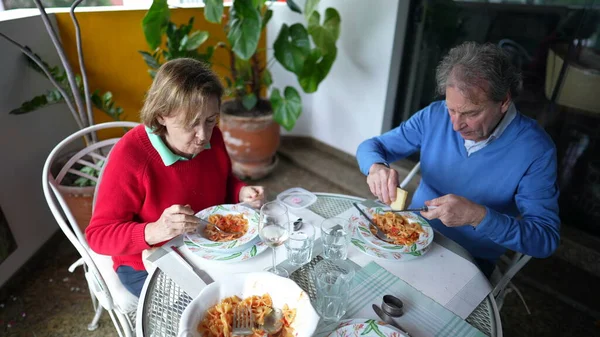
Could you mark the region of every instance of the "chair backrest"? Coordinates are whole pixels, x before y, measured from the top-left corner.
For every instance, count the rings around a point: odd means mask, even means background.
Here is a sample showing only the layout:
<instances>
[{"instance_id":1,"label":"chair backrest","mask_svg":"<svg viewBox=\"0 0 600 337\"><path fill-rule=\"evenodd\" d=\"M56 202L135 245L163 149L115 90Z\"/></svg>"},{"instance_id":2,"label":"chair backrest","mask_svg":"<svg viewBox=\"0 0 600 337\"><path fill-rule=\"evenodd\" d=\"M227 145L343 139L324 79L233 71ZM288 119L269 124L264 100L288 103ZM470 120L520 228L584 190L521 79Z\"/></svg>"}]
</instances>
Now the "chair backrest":
<instances>
[{"instance_id":1,"label":"chair backrest","mask_svg":"<svg viewBox=\"0 0 600 337\"><path fill-rule=\"evenodd\" d=\"M492 273L491 281L494 288L491 292L496 299L508 285L514 276L531 260L531 256L516 252L511 256L505 254L501 256L500 260L495 269L493 275Z\"/></svg>"},{"instance_id":2,"label":"chair backrest","mask_svg":"<svg viewBox=\"0 0 600 337\"><path fill-rule=\"evenodd\" d=\"M116 274L112 268L112 264L109 257L95 254L88 245L83 231L88 224L80 224L74 215L61 190L60 183L64 181L68 173L78 177L84 177L97 183L98 178L91 174L82 172L83 167L91 168L97 171L101 171L105 160L112 147L120 138L113 138L86 145L72 154L73 146L81 145L82 139L99 130L119 128L124 131L128 128L132 128L140 124L133 122L108 122L94 125L75 132L59 143L50 153L44 165L42 174L43 192L49 207L60 228L79 253L87 266L86 276L91 291L95 293L103 307L109 310L118 309L124 313L134 309L137 298L129 293L120 283ZM64 158L65 154L70 157Z\"/></svg>"}]
</instances>

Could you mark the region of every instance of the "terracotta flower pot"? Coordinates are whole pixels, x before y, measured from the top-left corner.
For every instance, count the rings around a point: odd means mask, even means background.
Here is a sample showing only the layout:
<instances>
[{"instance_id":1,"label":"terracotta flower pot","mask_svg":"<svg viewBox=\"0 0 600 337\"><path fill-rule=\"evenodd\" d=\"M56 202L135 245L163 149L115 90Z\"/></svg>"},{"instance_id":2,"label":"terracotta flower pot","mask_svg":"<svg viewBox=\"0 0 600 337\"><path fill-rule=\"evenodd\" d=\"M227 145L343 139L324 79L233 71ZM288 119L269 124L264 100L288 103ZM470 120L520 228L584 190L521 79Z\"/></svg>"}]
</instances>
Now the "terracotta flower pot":
<instances>
[{"instance_id":1,"label":"terracotta flower pot","mask_svg":"<svg viewBox=\"0 0 600 337\"><path fill-rule=\"evenodd\" d=\"M227 101L222 104L220 123L220 128L223 134L227 150L232 161L233 173L241 179L250 179L254 180L264 177L273 171L278 161L276 154L280 141L280 125L273 121L270 105L262 105L262 107L268 106L269 110L265 116L265 111L257 112L249 112L258 116L241 116L235 110L237 103L233 101Z\"/></svg>"},{"instance_id":2,"label":"terracotta flower pot","mask_svg":"<svg viewBox=\"0 0 600 337\"><path fill-rule=\"evenodd\" d=\"M86 187L76 187L59 185L59 189L69 208L75 218L80 229L83 233L91 220L92 212L93 197L95 188L94 186Z\"/></svg>"}]
</instances>

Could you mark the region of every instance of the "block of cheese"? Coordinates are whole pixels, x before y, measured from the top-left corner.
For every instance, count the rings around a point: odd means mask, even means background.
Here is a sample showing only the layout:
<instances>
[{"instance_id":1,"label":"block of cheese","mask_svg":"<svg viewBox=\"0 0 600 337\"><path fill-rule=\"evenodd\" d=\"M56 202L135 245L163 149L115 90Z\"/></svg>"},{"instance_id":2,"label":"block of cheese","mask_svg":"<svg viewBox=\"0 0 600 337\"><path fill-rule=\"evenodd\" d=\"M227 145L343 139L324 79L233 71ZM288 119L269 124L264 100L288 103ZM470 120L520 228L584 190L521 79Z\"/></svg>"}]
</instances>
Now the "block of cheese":
<instances>
[{"instance_id":1,"label":"block of cheese","mask_svg":"<svg viewBox=\"0 0 600 337\"><path fill-rule=\"evenodd\" d=\"M396 194L396 200L391 203L390 207L395 210L401 210L405 209L405 205L408 193L408 192L404 190L399 187L397 187Z\"/></svg>"}]
</instances>

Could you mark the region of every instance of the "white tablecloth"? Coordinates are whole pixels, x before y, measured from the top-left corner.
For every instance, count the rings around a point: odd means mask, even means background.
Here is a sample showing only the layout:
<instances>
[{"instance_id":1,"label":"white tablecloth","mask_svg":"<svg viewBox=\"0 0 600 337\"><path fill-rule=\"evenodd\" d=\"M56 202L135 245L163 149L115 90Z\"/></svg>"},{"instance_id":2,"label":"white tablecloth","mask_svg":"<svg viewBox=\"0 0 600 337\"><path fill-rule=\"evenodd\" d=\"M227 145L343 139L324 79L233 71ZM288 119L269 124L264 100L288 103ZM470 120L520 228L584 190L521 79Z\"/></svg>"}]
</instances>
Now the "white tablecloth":
<instances>
[{"instance_id":1,"label":"white tablecloth","mask_svg":"<svg viewBox=\"0 0 600 337\"><path fill-rule=\"evenodd\" d=\"M416 289L462 318L465 319L490 292L492 288L487 279L473 263L434 242L429 252L416 259L403 262L378 259L374 259L378 264ZM151 260L174 280L193 298L203 288L204 284L189 268L182 268L181 264L182 260L171 251L169 247L174 244L180 247L182 252L187 259L206 272L215 280L223 279L237 273L261 271L270 266L272 262L270 248L253 258L242 262L227 263L205 260L192 253L183 244L182 237L177 237L163 247L163 251L152 256ZM301 210L290 216L290 221L300 217L304 220L318 227L323 218L309 210ZM352 245L349 252L349 258L362 267L372 261L373 257L366 255ZM284 245L277 248L277 263L284 261L287 257ZM343 213L338 217L349 217L358 212L352 208Z\"/></svg>"}]
</instances>

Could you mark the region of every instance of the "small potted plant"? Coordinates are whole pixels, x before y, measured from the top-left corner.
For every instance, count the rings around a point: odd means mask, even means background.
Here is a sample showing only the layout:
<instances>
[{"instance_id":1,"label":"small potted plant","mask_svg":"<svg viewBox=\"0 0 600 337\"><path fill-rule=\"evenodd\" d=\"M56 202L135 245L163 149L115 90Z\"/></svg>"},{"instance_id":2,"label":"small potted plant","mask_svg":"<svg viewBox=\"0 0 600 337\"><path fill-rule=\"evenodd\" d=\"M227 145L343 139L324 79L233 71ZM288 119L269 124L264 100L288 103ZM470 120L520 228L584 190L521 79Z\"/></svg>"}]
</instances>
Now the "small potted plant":
<instances>
[{"instance_id":1,"label":"small potted plant","mask_svg":"<svg viewBox=\"0 0 600 337\"><path fill-rule=\"evenodd\" d=\"M233 170L241 178L258 179L270 173L277 163L275 154L279 144L281 124L287 131L293 128L302 111L302 104L299 92L293 86L287 86L281 90L273 84L268 62L261 57L262 50L258 48L260 38L273 14L271 1L236 0L232 2L228 14L224 15L223 0L205 1L204 16L207 21L221 25L228 39L206 49L206 55L211 55L215 48L223 48L230 54L227 69L230 75L225 77L227 100L222 103L220 124L228 151L233 163ZM302 90L307 93L314 93L328 74L336 58L341 19L336 9L326 8L323 18L316 8L319 1L307 1L303 12L292 0L287 0L289 9L299 14L304 14L305 24L282 25L273 46L275 58L285 69L295 74ZM172 25L166 0L154 0L143 22L146 39L153 52L145 54L144 58L149 66L157 65L160 60L161 37ZM173 45L172 39L167 39L167 47ZM270 87L269 98L265 95ZM196 47L201 47L205 40Z\"/></svg>"},{"instance_id":2,"label":"small potted plant","mask_svg":"<svg viewBox=\"0 0 600 337\"><path fill-rule=\"evenodd\" d=\"M114 103L110 91L102 94L98 90L90 94L88 86L80 39L77 39L79 60L81 75L74 73L58 37L51 25L50 20L40 0L34 0L47 31L57 51L64 70L57 66L50 66L29 48L19 43L8 36L0 32L0 36L22 51L31 67L43 75L53 84L54 88L25 102L21 106L11 110L10 114L18 115L31 112L53 104L65 103L77 125L81 129L94 125L92 106L107 114L114 120L119 120L123 110ZM59 187L64 198L75 216L78 223L83 226L87 226L91 217L95 181L85 178L85 175L98 177L97 170L87 167L81 167L82 176L71 176L64 180ZM79 25L74 12L82 0L77 0L71 7L71 14L76 30L79 35ZM94 133L91 138L85 138L84 141L88 144L98 141ZM101 166L102 162L97 162L96 166Z\"/></svg>"}]
</instances>

